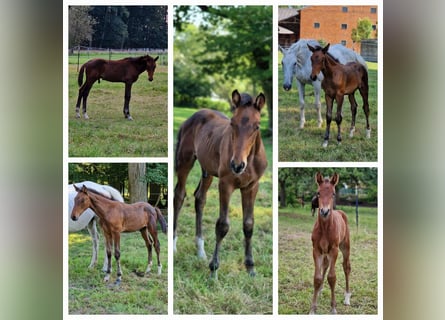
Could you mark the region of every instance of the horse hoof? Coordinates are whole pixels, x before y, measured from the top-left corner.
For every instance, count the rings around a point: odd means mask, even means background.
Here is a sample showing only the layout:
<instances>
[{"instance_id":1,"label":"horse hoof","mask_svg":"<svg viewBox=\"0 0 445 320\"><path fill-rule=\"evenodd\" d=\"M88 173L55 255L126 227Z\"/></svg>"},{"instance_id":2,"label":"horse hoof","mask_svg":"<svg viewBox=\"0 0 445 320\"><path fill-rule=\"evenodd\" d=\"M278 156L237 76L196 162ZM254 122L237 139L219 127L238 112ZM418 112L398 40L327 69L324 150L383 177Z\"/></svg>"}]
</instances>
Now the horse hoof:
<instances>
[{"instance_id":1,"label":"horse hoof","mask_svg":"<svg viewBox=\"0 0 445 320\"><path fill-rule=\"evenodd\" d=\"M350 306L350 301L351 293L345 292L344 297L344 305Z\"/></svg>"},{"instance_id":2,"label":"horse hoof","mask_svg":"<svg viewBox=\"0 0 445 320\"><path fill-rule=\"evenodd\" d=\"M350 131L349 137L352 138L354 134L355 130L355 128L352 128Z\"/></svg>"},{"instance_id":3,"label":"horse hoof","mask_svg":"<svg viewBox=\"0 0 445 320\"><path fill-rule=\"evenodd\" d=\"M368 138L368 140L371 136L371 129L366 129L366 138Z\"/></svg>"},{"instance_id":4,"label":"horse hoof","mask_svg":"<svg viewBox=\"0 0 445 320\"><path fill-rule=\"evenodd\" d=\"M332 308L331 310L331 314L337 314L337 312L336 308Z\"/></svg>"},{"instance_id":5,"label":"horse hoof","mask_svg":"<svg viewBox=\"0 0 445 320\"><path fill-rule=\"evenodd\" d=\"M81 118L80 114L78 113L77 112L75 118Z\"/></svg>"},{"instance_id":6,"label":"horse hoof","mask_svg":"<svg viewBox=\"0 0 445 320\"><path fill-rule=\"evenodd\" d=\"M88 120L89 119L89 115L88 117L87 113L84 114L84 119Z\"/></svg>"},{"instance_id":7,"label":"horse hoof","mask_svg":"<svg viewBox=\"0 0 445 320\"><path fill-rule=\"evenodd\" d=\"M322 147L325 148L328 146L328 141L326 140L322 143Z\"/></svg>"},{"instance_id":8,"label":"horse hoof","mask_svg":"<svg viewBox=\"0 0 445 320\"><path fill-rule=\"evenodd\" d=\"M210 279L213 280L217 281L218 279L218 274L217 270L213 270L215 271L211 271L210 275Z\"/></svg>"}]
</instances>

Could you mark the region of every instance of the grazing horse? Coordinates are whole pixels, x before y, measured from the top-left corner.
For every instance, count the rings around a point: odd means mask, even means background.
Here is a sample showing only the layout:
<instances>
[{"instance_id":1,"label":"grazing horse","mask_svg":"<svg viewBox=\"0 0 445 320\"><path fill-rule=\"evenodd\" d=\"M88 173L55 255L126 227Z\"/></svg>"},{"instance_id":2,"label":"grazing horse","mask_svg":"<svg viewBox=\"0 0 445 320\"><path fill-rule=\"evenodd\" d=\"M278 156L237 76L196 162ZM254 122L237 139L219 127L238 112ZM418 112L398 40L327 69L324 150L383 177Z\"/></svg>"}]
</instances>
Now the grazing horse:
<instances>
[{"instance_id":1,"label":"grazing horse","mask_svg":"<svg viewBox=\"0 0 445 320\"><path fill-rule=\"evenodd\" d=\"M88 188L84 185L80 188L75 185L73 186L78 193L74 200L74 206L70 217L76 222L84 211L88 208L92 209L100 219L99 222L102 228L104 234L106 245L106 251L108 260L107 273L103 281L109 282L111 270L111 260L112 248L114 244L114 254L117 265L117 277L116 284L120 283L122 274L120 262L120 233L140 231L146 245L148 253L148 264L145 273L150 273L152 264L152 245L154 245L157 256L158 268L158 274L161 274L162 267L159 256L160 252L160 245L157 234L156 223L158 220L161 226L162 232L167 233L167 225L163 216L159 209L145 202L139 202L132 204L126 204L112 200Z\"/></svg>"},{"instance_id":2,"label":"grazing horse","mask_svg":"<svg viewBox=\"0 0 445 320\"><path fill-rule=\"evenodd\" d=\"M317 300L322 288L324 279L329 267L329 272L327 277L331 292L331 313L336 315L336 305L335 292L336 278L335 267L339 249L342 253L343 257L343 267L346 284L344 298L344 305L350 305L350 301L351 293L349 287L349 276L351 269L349 257L350 253L350 244L348 223L346 214L340 210L334 210L335 187L338 183L339 177L335 172L330 179L325 179L319 171L316 175L316 182L318 185L318 193L317 193L319 205L318 216L314 226L312 234L313 256L315 266L314 279L314 291L310 314L315 314L317 307Z\"/></svg>"},{"instance_id":3,"label":"grazing horse","mask_svg":"<svg viewBox=\"0 0 445 320\"><path fill-rule=\"evenodd\" d=\"M368 94L369 90L367 69L360 63L354 62L350 62L344 65L328 53L329 43L325 48L308 46L312 53L311 59L312 65L311 79L315 80L321 71L324 77L322 81L322 87L325 93L326 104L327 108L326 113L326 120L327 124L324 138L323 147L328 145L330 133L330 125L332 118L333 101L337 101L337 114L335 119L338 129L337 140L340 144L342 139L341 135L342 107L344 95L348 95L351 106L352 118L350 132L352 138L355 130L355 121L357 110L357 104L354 94L358 88L363 100L363 108L366 118L366 137L370 139L369 112Z\"/></svg>"},{"instance_id":4,"label":"grazing horse","mask_svg":"<svg viewBox=\"0 0 445 320\"><path fill-rule=\"evenodd\" d=\"M228 214L230 198L234 190L239 188L241 192L243 217L243 230L245 238L245 265L248 272L251 276L255 275L252 253L251 239L254 225L254 204L259 185L259 180L267 166L267 161L265 151L260 132L260 122L261 110L265 103L265 96L261 93L253 100L251 96L234 90L232 94L232 107L233 115L231 119L216 111L204 109L197 112L182 124L178 134L178 140L176 148L175 165L177 180L174 196L174 251L176 251L178 217L186 194L185 191L186 179L196 160L200 163L202 173L200 182L195 192L196 230L196 243L199 257L205 259L204 242L202 236L202 216L208 190L214 177L219 177L219 198L220 204L219 217L215 225L216 244L212 259L209 265L212 277L217 278L217 270L219 266L219 254L221 243L229 229L229 221Z\"/></svg>"},{"instance_id":5,"label":"grazing horse","mask_svg":"<svg viewBox=\"0 0 445 320\"><path fill-rule=\"evenodd\" d=\"M88 268L92 268L96 265L99 246L99 235L97 228L96 220L98 219L93 210L87 208L77 221L71 220L71 214L74 203L74 199L77 193L71 183L68 187L68 200L69 208L68 212L69 230L70 233L79 231L87 228L92 240L92 256L90 264ZM98 184L90 181L86 181L79 183L100 193L109 198L121 202L125 202L119 191L110 186ZM105 255L102 271L106 271L107 269L108 262L106 254Z\"/></svg>"},{"instance_id":6,"label":"grazing horse","mask_svg":"<svg viewBox=\"0 0 445 320\"><path fill-rule=\"evenodd\" d=\"M159 57L154 58L148 55L144 56L138 57L130 57L118 60L93 59L83 64L79 72L78 79L78 83L80 87L76 107L76 117L80 119L80 113L79 113L81 101L83 100L83 114L85 119L89 118L87 114L87 99L90 91L93 85L97 80L100 84L101 79L113 82L121 82L125 83L125 98L123 112L126 119L133 120L130 114L129 108L129 104L131 96L131 89L134 82L136 82L139 76L143 71L147 71L149 82L153 81L153 76L156 66L156 62ZM86 81L83 83L84 70L86 74Z\"/></svg>"},{"instance_id":7,"label":"grazing horse","mask_svg":"<svg viewBox=\"0 0 445 320\"><path fill-rule=\"evenodd\" d=\"M282 62L283 76L283 89L287 91L291 89L294 74L296 78L300 104L300 128L303 128L305 123L305 85L310 84L314 86L315 105L318 116L318 127L321 127L322 123L320 95L321 89L321 82L323 79L323 74L320 72L315 80L311 79L312 66L310 58L312 54L307 45L314 47L320 46L319 42L315 40L304 39L300 39L287 49L278 47L283 54ZM341 44L336 44L329 47L329 53L341 63L344 64L355 61L363 65L367 68L365 60L355 52Z\"/></svg>"}]
</instances>

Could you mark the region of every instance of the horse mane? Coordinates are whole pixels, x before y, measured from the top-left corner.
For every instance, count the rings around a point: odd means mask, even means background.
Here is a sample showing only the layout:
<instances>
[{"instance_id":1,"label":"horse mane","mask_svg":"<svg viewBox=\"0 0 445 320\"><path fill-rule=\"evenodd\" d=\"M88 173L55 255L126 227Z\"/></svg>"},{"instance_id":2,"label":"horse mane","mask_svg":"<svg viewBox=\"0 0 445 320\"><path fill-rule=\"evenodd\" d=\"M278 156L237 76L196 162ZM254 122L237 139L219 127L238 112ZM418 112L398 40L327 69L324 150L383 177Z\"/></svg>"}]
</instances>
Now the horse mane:
<instances>
[{"instance_id":1,"label":"horse mane","mask_svg":"<svg viewBox=\"0 0 445 320\"><path fill-rule=\"evenodd\" d=\"M95 194L96 195L98 195L106 199L113 201L118 201L118 200L112 197L110 197L101 193L98 191L94 189L90 188L87 187L83 185L83 187L85 187L87 191L88 191Z\"/></svg>"}]
</instances>

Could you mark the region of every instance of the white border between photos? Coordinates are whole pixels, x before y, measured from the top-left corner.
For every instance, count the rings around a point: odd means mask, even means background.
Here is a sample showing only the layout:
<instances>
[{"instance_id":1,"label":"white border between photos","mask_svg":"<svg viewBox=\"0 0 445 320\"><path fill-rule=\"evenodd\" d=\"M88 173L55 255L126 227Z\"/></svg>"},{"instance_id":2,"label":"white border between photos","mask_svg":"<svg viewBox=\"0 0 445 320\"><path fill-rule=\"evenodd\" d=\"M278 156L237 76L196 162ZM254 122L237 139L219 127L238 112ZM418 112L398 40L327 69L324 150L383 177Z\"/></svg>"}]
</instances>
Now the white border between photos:
<instances>
[{"instance_id":1,"label":"white border between photos","mask_svg":"<svg viewBox=\"0 0 445 320\"><path fill-rule=\"evenodd\" d=\"M159 162L168 163L169 189L174 190L173 147L173 11L173 5L197 5L205 3L216 4L212 1L177 1L169 0L165 1L131 0L124 1L108 0L77 0L71 1L63 0L63 181L64 185L68 186L68 164L78 162ZM68 158L68 119L69 115L68 96L68 58L67 54L68 40L68 5L168 5L168 45L169 49L168 62L168 158ZM69 319L141 319L149 317L153 319L207 319L211 318L234 319L273 319L314 319L308 315L278 315L278 200L278 186L276 182L279 168L290 167L378 167L378 310L376 315L318 315L317 319L323 320L336 318L347 319L383 320L383 33L383 0L364 1L360 0L347 0L339 2L334 0L260 1L242 1L242 5L273 5L273 26L278 25L278 6L306 4L317 5L377 5L379 24L378 57L378 162L365 162L361 163L349 162L278 162L278 137L276 129L273 138L273 241L273 315L267 315L177 315L173 314L173 263L172 232L168 232L168 315L73 315L68 313L68 226L67 215L63 215L63 317ZM278 34L273 32L273 100L275 107L273 111L273 127L278 128ZM63 191L63 208L65 213L68 209L68 200L67 193ZM219 5L233 5L233 1L214 1ZM173 215L172 199L169 199L169 218Z\"/></svg>"}]
</instances>

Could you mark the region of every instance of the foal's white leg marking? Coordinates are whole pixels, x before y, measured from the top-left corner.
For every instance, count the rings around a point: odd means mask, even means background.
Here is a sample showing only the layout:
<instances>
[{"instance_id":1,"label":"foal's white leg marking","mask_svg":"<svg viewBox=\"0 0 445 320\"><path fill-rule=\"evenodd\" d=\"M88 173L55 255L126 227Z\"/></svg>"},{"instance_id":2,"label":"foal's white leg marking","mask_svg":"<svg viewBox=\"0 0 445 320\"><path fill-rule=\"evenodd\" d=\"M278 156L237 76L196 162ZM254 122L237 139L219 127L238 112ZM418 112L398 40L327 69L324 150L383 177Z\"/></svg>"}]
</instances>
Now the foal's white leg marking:
<instances>
[{"instance_id":1,"label":"foal's white leg marking","mask_svg":"<svg viewBox=\"0 0 445 320\"><path fill-rule=\"evenodd\" d=\"M371 136L371 129L366 129L366 138L370 138Z\"/></svg>"},{"instance_id":2,"label":"foal's white leg marking","mask_svg":"<svg viewBox=\"0 0 445 320\"><path fill-rule=\"evenodd\" d=\"M130 121L134 119L129 115L127 118L127 120L131 120Z\"/></svg>"},{"instance_id":3,"label":"foal's white leg marking","mask_svg":"<svg viewBox=\"0 0 445 320\"><path fill-rule=\"evenodd\" d=\"M349 306L350 304L350 300L352 293L350 292L345 292L344 295L344 304Z\"/></svg>"},{"instance_id":4,"label":"foal's white leg marking","mask_svg":"<svg viewBox=\"0 0 445 320\"><path fill-rule=\"evenodd\" d=\"M104 282L108 282L110 278L110 274L108 272L104 278Z\"/></svg>"},{"instance_id":5,"label":"foal's white leg marking","mask_svg":"<svg viewBox=\"0 0 445 320\"><path fill-rule=\"evenodd\" d=\"M176 253L177 251L176 245L177 241L177 236L174 236L173 241L173 252Z\"/></svg>"},{"instance_id":6,"label":"foal's white leg marking","mask_svg":"<svg viewBox=\"0 0 445 320\"><path fill-rule=\"evenodd\" d=\"M352 127L350 130L350 132L349 137L352 138L354 134L355 130L355 127Z\"/></svg>"},{"instance_id":7,"label":"foal's white leg marking","mask_svg":"<svg viewBox=\"0 0 445 320\"><path fill-rule=\"evenodd\" d=\"M151 272L152 266L152 262L151 260L148 264L145 272L146 274Z\"/></svg>"},{"instance_id":8,"label":"foal's white leg marking","mask_svg":"<svg viewBox=\"0 0 445 320\"><path fill-rule=\"evenodd\" d=\"M196 237L195 240L197 249L197 253L198 257L205 260L206 258L206 254L204 248L204 240L202 238Z\"/></svg>"},{"instance_id":9,"label":"foal's white leg marking","mask_svg":"<svg viewBox=\"0 0 445 320\"><path fill-rule=\"evenodd\" d=\"M85 111L84 115L84 119L89 119L89 117Z\"/></svg>"},{"instance_id":10,"label":"foal's white leg marking","mask_svg":"<svg viewBox=\"0 0 445 320\"><path fill-rule=\"evenodd\" d=\"M324 140L322 145L325 149L328 145L328 140Z\"/></svg>"},{"instance_id":11,"label":"foal's white leg marking","mask_svg":"<svg viewBox=\"0 0 445 320\"><path fill-rule=\"evenodd\" d=\"M158 267L158 275L161 275L162 271L162 264L159 264Z\"/></svg>"},{"instance_id":12,"label":"foal's white leg marking","mask_svg":"<svg viewBox=\"0 0 445 320\"><path fill-rule=\"evenodd\" d=\"M76 118L80 118L81 117L79 111L76 111Z\"/></svg>"}]
</instances>

